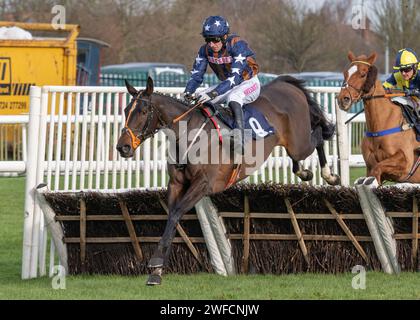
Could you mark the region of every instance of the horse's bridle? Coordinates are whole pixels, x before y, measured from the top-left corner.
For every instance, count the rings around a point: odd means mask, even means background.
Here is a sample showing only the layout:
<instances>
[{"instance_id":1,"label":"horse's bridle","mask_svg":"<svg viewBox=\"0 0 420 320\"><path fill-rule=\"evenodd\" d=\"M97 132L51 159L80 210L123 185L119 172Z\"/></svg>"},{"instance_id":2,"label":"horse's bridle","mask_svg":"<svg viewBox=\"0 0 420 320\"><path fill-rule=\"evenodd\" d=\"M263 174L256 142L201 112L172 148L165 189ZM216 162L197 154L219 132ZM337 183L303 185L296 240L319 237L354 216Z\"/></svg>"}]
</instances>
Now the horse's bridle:
<instances>
[{"instance_id":1,"label":"horse's bridle","mask_svg":"<svg viewBox=\"0 0 420 320\"><path fill-rule=\"evenodd\" d=\"M342 85L341 84L341 89L349 91L348 92L351 100L351 104L359 102L362 99L368 98L363 96L363 84L361 88L356 88L347 82L349 79L346 81L344 78ZM367 65L370 67L372 66L371 64L365 61L355 60L356 61L352 61L350 65L351 66L354 64L359 63ZM349 87L356 91L357 95L358 93L357 99L354 100L352 95L349 89Z\"/></svg>"},{"instance_id":2,"label":"horse's bridle","mask_svg":"<svg viewBox=\"0 0 420 320\"><path fill-rule=\"evenodd\" d=\"M163 127L167 127L167 124L163 118L161 113L158 108L153 105L151 101L151 95L149 99L142 99L140 96L142 92L140 91L134 99L133 104L128 115L127 116L124 128L122 130L122 134L127 133L130 137L133 149L136 149L141 143L143 141L154 135L157 131ZM146 123L142 130L134 129L129 128L128 123L131 115L140 101L142 101L145 103L145 107L147 111L147 118ZM157 114L158 120L158 124L162 125L153 129L148 133L147 132L153 120L155 112ZM137 131L139 132L136 136L133 131Z\"/></svg>"}]
</instances>

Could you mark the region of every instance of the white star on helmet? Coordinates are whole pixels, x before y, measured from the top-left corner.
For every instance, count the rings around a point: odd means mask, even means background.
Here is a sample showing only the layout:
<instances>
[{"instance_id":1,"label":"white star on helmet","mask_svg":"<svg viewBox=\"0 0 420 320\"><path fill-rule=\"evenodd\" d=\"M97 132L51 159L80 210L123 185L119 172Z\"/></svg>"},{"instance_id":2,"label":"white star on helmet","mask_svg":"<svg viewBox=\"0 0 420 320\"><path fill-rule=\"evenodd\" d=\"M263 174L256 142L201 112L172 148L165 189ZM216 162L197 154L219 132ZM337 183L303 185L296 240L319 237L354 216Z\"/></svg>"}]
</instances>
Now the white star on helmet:
<instances>
[{"instance_id":1,"label":"white star on helmet","mask_svg":"<svg viewBox=\"0 0 420 320\"><path fill-rule=\"evenodd\" d=\"M191 72L192 75L199 72L198 70L193 69Z\"/></svg>"},{"instance_id":2,"label":"white star on helmet","mask_svg":"<svg viewBox=\"0 0 420 320\"><path fill-rule=\"evenodd\" d=\"M220 26L220 21L218 20L216 20L214 24L217 26Z\"/></svg>"},{"instance_id":3,"label":"white star on helmet","mask_svg":"<svg viewBox=\"0 0 420 320\"><path fill-rule=\"evenodd\" d=\"M205 31L209 31L210 29L210 27L211 26L207 25L204 27Z\"/></svg>"}]
</instances>

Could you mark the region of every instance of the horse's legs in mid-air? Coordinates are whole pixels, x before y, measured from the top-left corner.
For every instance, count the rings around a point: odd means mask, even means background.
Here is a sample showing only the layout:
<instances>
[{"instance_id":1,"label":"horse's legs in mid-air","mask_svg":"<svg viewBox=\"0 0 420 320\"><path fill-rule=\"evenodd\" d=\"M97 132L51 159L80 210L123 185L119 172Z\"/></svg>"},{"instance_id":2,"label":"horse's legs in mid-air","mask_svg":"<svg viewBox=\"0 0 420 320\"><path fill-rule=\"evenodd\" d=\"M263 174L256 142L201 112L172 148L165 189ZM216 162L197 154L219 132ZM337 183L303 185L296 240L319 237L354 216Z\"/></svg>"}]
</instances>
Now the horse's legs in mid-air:
<instances>
[{"instance_id":1,"label":"horse's legs in mid-air","mask_svg":"<svg viewBox=\"0 0 420 320\"><path fill-rule=\"evenodd\" d=\"M169 198L168 203L169 215L163 235L148 265L148 267L153 269L147 282L148 285L156 285L161 283L161 275L164 267L169 257L170 249L176 230L176 226L183 214L188 211L204 196L208 193L209 189L208 181L202 176L198 176L190 183L187 189L184 189L184 186L178 182L171 182L168 188L168 194Z\"/></svg>"},{"instance_id":2,"label":"horse's legs in mid-air","mask_svg":"<svg viewBox=\"0 0 420 320\"><path fill-rule=\"evenodd\" d=\"M340 176L336 174L332 174L328 165L324 150L323 143L316 147L316 148L318 155L319 160L321 169L321 175L324 180L329 184L332 185L336 185L340 184Z\"/></svg>"},{"instance_id":3,"label":"horse's legs in mid-air","mask_svg":"<svg viewBox=\"0 0 420 320\"><path fill-rule=\"evenodd\" d=\"M324 141L322 127L318 126L313 129L311 137L312 142L316 149L318 154L318 157L321 169L321 177L330 185L336 185L340 184L341 180L339 175L331 173L325 154L324 147Z\"/></svg>"},{"instance_id":4,"label":"horse's legs in mid-air","mask_svg":"<svg viewBox=\"0 0 420 320\"><path fill-rule=\"evenodd\" d=\"M321 176L328 184L332 185L336 185L340 184L340 176L336 174L332 174L328 165L324 150L324 140L322 136L322 128L319 126L313 130L311 137L311 144L316 148L318 155L320 165L321 169ZM310 181L313 177L313 173L307 169L303 169L299 162L292 158L293 162L293 173L299 177L303 181Z\"/></svg>"},{"instance_id":5,"label":"horse's legs in mid-air","mask_svg":"<svg viewBox=\"0 0 420 320\"><path fill-rule=\"evenodd\" d=\"M298 161L292 159L292 167L293 173L297 176L303 181L309 181L313 179L313 172L307 169L303 169L301 165Z\"/></svg>"}]
</instances>

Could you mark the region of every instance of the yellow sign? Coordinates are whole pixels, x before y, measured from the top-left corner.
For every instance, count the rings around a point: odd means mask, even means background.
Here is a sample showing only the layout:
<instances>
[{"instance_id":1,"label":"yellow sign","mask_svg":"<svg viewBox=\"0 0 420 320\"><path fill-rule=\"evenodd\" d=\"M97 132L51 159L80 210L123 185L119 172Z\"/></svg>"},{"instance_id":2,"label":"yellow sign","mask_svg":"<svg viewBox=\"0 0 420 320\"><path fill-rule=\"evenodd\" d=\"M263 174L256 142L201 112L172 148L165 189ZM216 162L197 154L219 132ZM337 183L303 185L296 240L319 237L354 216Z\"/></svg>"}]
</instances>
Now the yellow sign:
<instances>
[{"instance_id":1,"label":"yellow sign","mask_svg":"<svg viewBox=\"0 0 420 320\"><path fill-rule=\"evenodd\" d=\"M26 30L35 30L65 32L69 33L68 38L37 38L35 37L31 40L0 40L0 115L12 114L15 115L29 112L29 97L30 87L34 85L38 86L49 85L75 85L76 79L77 46L76 39L79 29L78 25L66 25L64 29L56 30L49 24L34 24L7 22L0 22L0 27L7 27L16 26Z\"/></svg>"},{"instance_id":2,"label":"yellow sign","mask_svg":"<svg viewBox=\"0 0 420 320\"><path fill-rule=\"evenodd\" d=\"M0 57L0 95L10 95L11 93L11 67L10 58L8 58Z\"/></svg>"}]
</instances>

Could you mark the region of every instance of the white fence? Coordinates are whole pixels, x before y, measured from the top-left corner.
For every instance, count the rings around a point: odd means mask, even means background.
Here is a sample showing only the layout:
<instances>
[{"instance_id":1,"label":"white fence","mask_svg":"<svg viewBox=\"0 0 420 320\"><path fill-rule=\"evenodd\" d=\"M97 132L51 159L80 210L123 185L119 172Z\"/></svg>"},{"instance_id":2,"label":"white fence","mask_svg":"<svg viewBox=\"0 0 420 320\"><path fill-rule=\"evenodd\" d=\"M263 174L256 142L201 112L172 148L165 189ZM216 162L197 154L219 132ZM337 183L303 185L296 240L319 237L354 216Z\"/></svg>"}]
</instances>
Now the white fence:
<instances>
[{"instance_id":1,"label":"white fence","mask_svg":"<svg viewBox=\"0 0 420 320\"><path fill-rule=\"evenodd\" d=\"M46 274L46 262L48 242L46 229L43 216L35 195L35 187L44 181L50 190L61 191L102 190L106 192L143 187L164 187L167 183L166 158L166 140L163 133L159 133L156 137L146 140L136 152L133 159L123 159L114 148L125 121L123 111L130 98L124 87L80 87L46 86L41 88L31 86L30 112L29 116L27 162L8 163L0 165L0 171L15 170L26 171L24 235L23 246L22 279L31 278ZM288 183L299 182L292 172L291 160L287 156L284 149L277 146L265 164L251 176L249 181L255 183L269 181ZM339 89L335 88L316 87L310 89L333 121L336 121L335 95ZM336 135L333 140L325 143L325 149L329 163L334 172L338 172L339 160ZM304 161L304 166L314 172L314 184L323 184L320 174L316 153ZM156 88L155 90L167 94L176 95L182 92L183 88ZM54 246L50 241L50 275L55 262ZM342 165L341 174L347 171L343 176L348 176L348 167ZM351 147L345 147L349 154ZM22 118L22 124L27 120ZM347 179L343 184L349 184Z\"/></svg>"},{"instance_id":2,"label":"white fence","mask_svg":"<svg viewBox=\"0 0 420 320\"><path fill-rule=\"evenodd\" d=\"M0 176L17 175L25 174L26 170L27 152L27 132L29 121L29 115L2 115L0 119ZM347 126L348 134L349 156L349 167L358 167L365 166L360 150L360 143L364 135L365 125L364 113L352 120L352 124ZM338 88L318 87L310 87L309 89L316 92L317 100L331 112L334 105L332 100L333 94L338 92ZM282 175L283 179L276 179L274 172L272 176L266 167L267 175L254 176L255 180L261 179L261 181L268 180L273 180L283 182L287 176ZM159 90L178 95L182 89L180 88L159 88ZM63 115L62 120L64 127L67 121L66 115ZM60 117L55 116L52 120L57 124ZM85 94L92 95L92 92L78 92L82 96ZM280 166L282 169L283 158L282 153L280 156ZM268 162L268 167L271 168L270 162L275 160L271 157ZM119 90L110 92L113 95L119 92L124 92ZM64 160L60 163L60 168L64 168ZM94 120L95 124L98 125L98 115ZM348 119L353 114L346 114ZM7 155L7 148L12 154ZM55 169L56 162L51 164ZM111 115L111 123L113 123L113 115ZM55 94L62 93L58 90ZM328 99L328 103L325 103L325 99ZM333 113L330 117L336 117ZM74 118L70 122L75 123ZM147 144L152 147L154 144ZM50 122L50 117L46 120ZM275 151L274 155L279 155ZM64 174L64 169L60 172ZM80 113L79 117L84 116ZM90 126L90 120L87 125ZM80 167L81 163L76 165ZM87 115L90 116L89 110ZM288 164L286 159L286 167L289 163ZM79 123L83 122L79 120Z\"/></svg>"}]
</instances>

